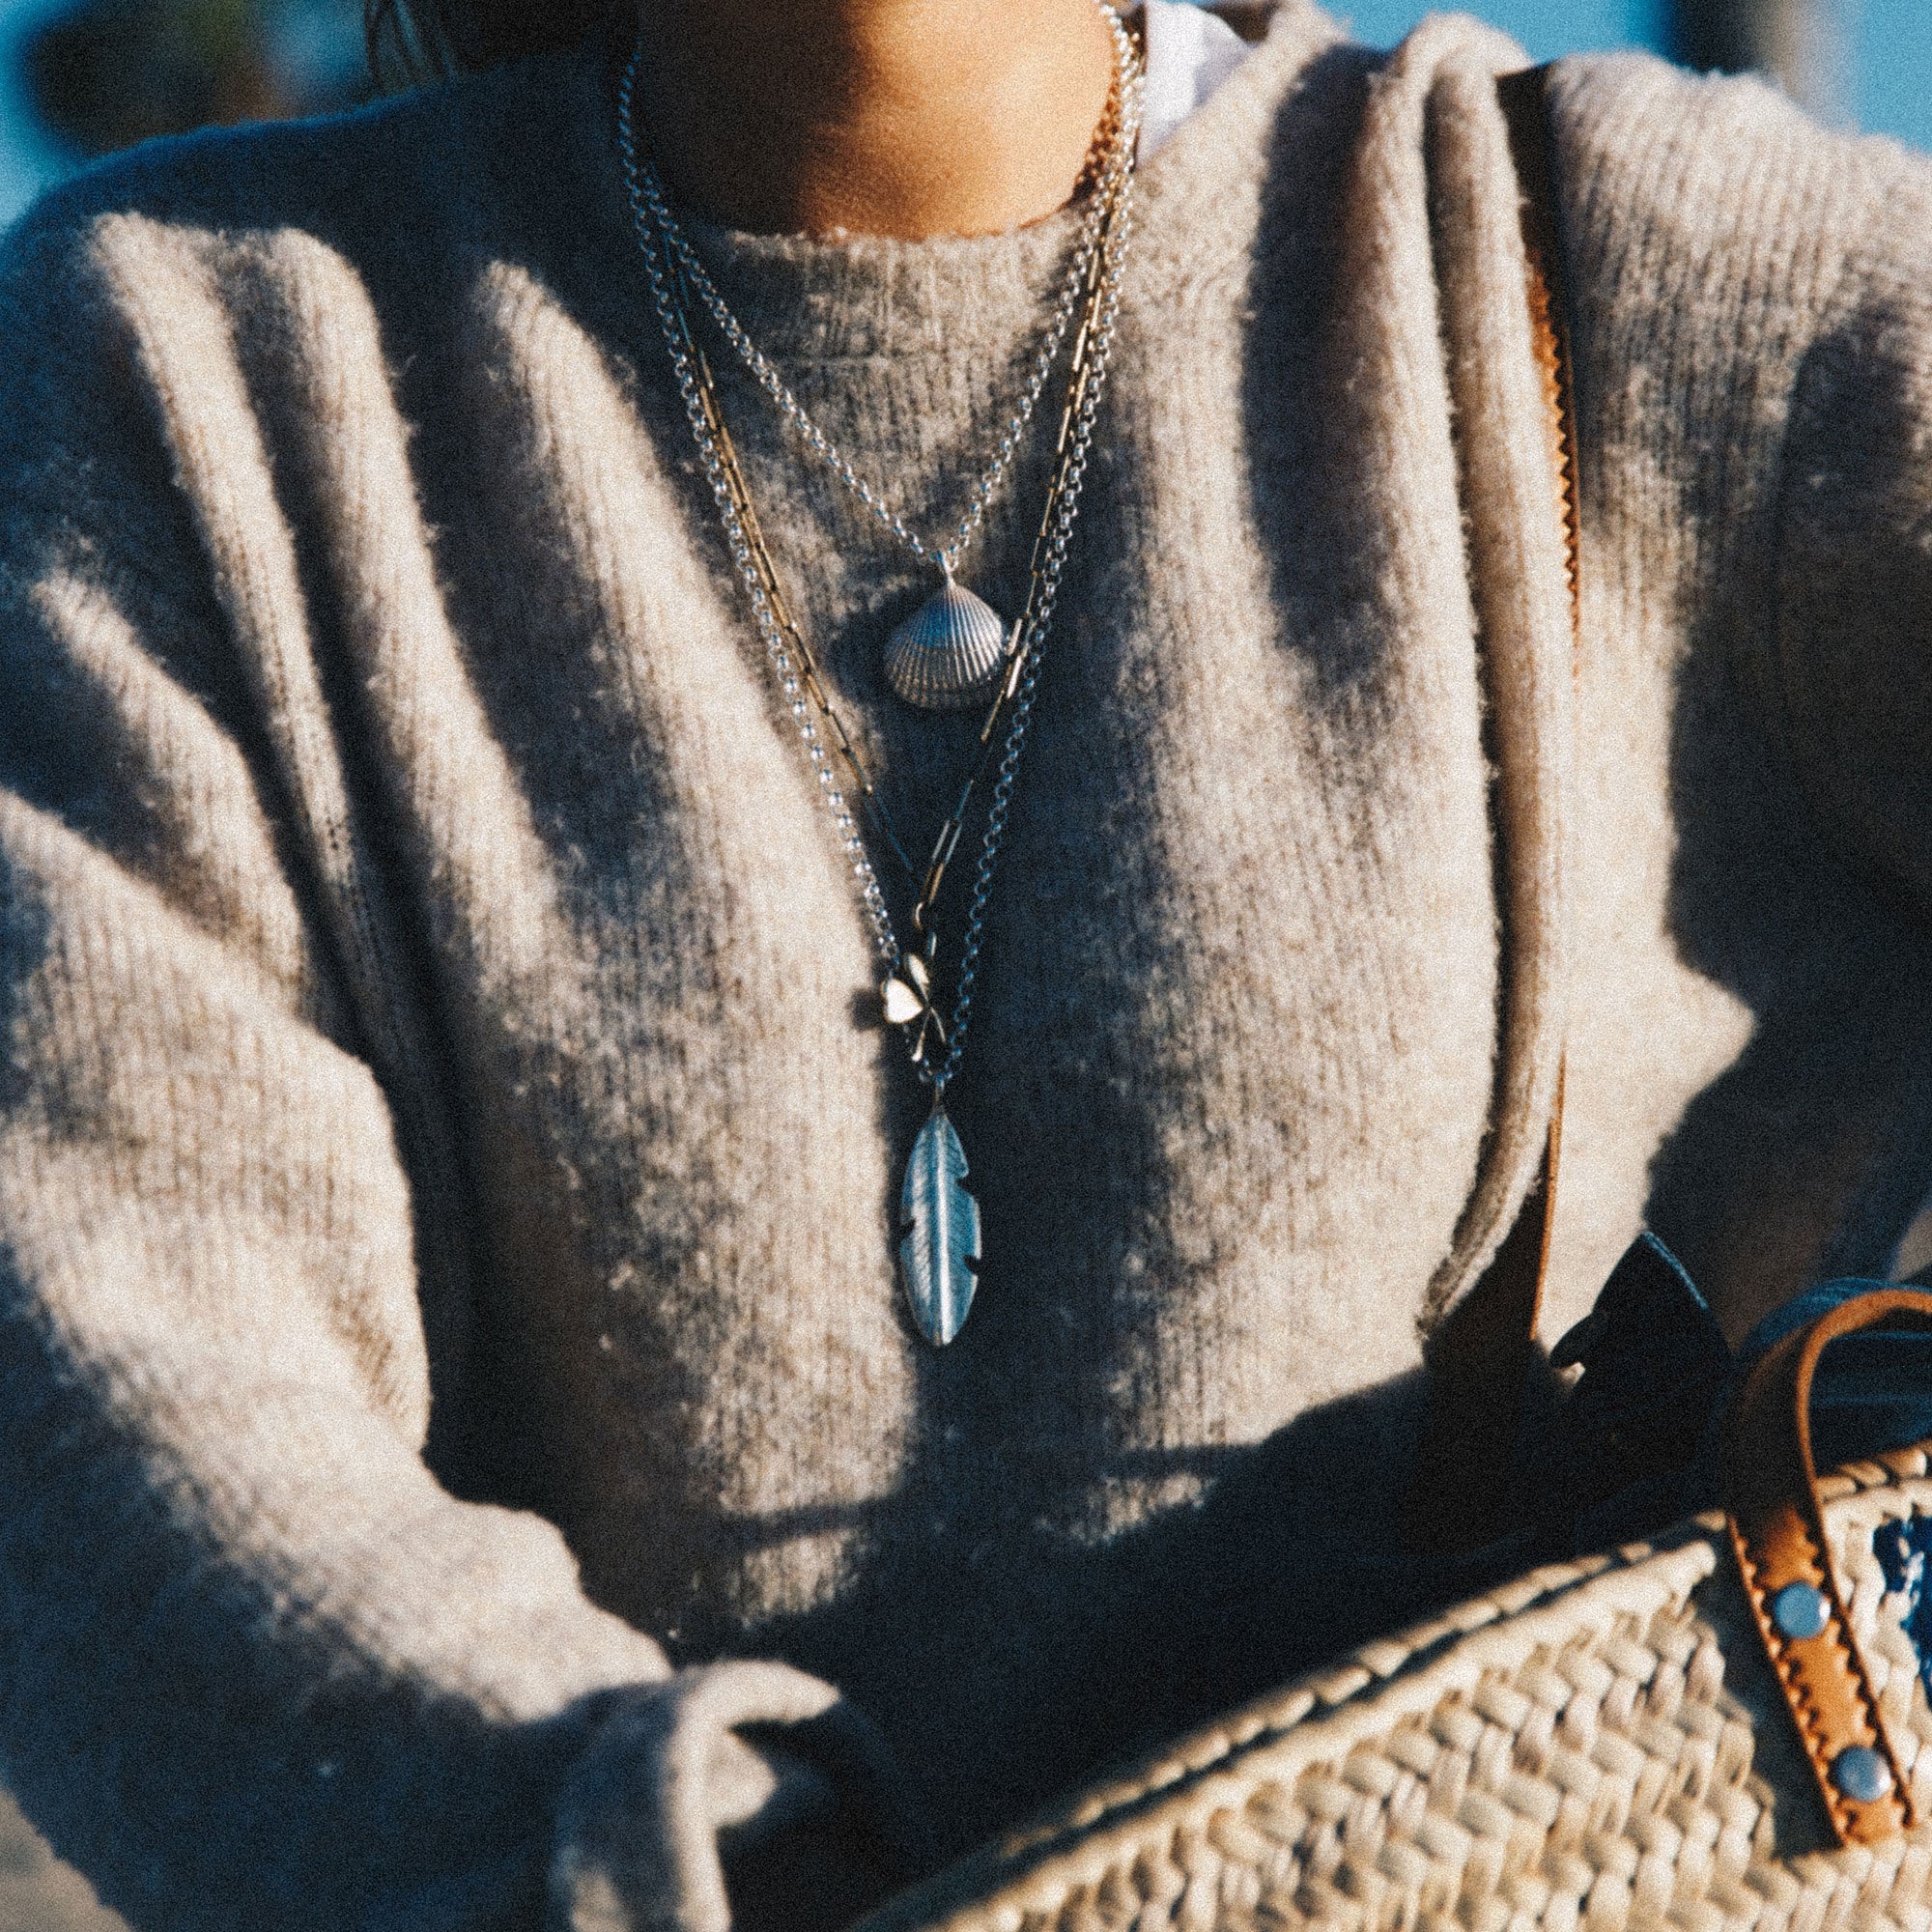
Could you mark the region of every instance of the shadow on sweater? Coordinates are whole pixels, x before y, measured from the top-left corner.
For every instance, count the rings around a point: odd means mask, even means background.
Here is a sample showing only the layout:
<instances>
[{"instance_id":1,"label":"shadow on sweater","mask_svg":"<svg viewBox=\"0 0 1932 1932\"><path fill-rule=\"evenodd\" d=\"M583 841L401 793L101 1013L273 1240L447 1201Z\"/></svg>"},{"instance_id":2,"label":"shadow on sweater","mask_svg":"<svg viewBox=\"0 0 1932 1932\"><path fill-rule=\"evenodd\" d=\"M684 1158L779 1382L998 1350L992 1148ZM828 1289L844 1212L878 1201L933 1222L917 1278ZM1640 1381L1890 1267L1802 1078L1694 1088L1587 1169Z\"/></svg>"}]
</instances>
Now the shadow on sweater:
<instances>
[{"instance_id":1,"label":"shadow on sweater","mask_svg":"<svg viewBox=\"0 0 1932 1932\"><path fill-rule=\"evenodd\" d=\"M962 1852L1114 1759L1134 1755L1384 1631L1425 1615L1468 1588L1467 1572L1419 1561L1402 1548L1394 1502L1418 1436L1424 1394L1420 1373L1308 1412L1259 1446L1132 1457L1133 1473L1184 1473L1208 1479L1204 1503L1169 1512L1113 1540L1082 1548L1034 1522L983 1510L966 1536L929 1480L890 1500L891 1528L875 1521L866 1587L834 1606L742 1633L687 1632L692 1656L779 1654L835 1682L867 1679L868 1709L888 1734L914 1793L945 1788L956 1795L949 1812L928 1815L943 1858ZM984 1738L987 1685L1014 1716L1011 1737L987 1739L975 1765L953 1760L954 1732ZM788 1519L767 1525L775 1539L798 1529ZM1052 1728L1032 1722L1043 1709L1056 1715Z\"/></svg>"},{"instance_id":2,"label":"shadow on sweater","mask_svg":"<svg viewBox=\"0 0 1932 1932\"><path fill-rule=\"evenodd\" d=\"M1932 557L1923 539L1932 500L1922 459L1925 382L1890 352L1911 338L1883 291L1839 318L1798 358L1770 501L1748 501L1733 481L1742 467L1726 437L1693 436L1677 480L1688 517L1735 497L1705 566L1718 581L1678 673L1670 753L1670 805L1678 837L1670 883L1669 926L1683 957L1749 1009L1755 1027L1744 1054L1697 1095L1656 1157L1646 1218L1709 1292L1732 1342L1810 1282L1837 1276L1884 1277L1932 1178L1932 978L1925 969L1932 815L1924 803L1923 753L1932 709L1922 679L1874 640L1932 636Z\"/></svg>"},{"instance_id":3,"label":"shadow on sweater","mask_svg":"<svg viewBox=\"0 0 1932 1932\"><path fill-rule=\"evenodd\" d=\"M125 1921L99 1905L84 1879L71 1867L59 1862L8 1797L0 1793L0 1932L127 1932Z\"/></svg>"}]
</instances>

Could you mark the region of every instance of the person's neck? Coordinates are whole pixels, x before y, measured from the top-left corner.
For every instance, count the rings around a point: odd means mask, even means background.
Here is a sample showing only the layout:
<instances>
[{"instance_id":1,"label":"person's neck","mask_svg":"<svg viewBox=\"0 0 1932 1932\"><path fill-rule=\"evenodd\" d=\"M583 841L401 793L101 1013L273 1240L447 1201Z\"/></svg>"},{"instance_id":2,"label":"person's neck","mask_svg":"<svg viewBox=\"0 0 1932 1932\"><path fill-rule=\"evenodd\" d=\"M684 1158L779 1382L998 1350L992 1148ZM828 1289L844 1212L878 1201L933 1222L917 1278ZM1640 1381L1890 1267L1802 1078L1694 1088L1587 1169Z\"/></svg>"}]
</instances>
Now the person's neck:
<instances>
[{"instance_id":1,"label":"person's neck","mask_svg":"<svg viewBox=\"0 0 1932 1932\"><path fill-rule=\"evenodd\" d=\"M639 0L642 53L638 81L639 117L660 169L678 198L711 218L757 233L867 234L915 238L999 233L1048 214L1072 195L1106 103L1113 64L1112 41L1094 0Z\"/></svg>"}]
</instances>

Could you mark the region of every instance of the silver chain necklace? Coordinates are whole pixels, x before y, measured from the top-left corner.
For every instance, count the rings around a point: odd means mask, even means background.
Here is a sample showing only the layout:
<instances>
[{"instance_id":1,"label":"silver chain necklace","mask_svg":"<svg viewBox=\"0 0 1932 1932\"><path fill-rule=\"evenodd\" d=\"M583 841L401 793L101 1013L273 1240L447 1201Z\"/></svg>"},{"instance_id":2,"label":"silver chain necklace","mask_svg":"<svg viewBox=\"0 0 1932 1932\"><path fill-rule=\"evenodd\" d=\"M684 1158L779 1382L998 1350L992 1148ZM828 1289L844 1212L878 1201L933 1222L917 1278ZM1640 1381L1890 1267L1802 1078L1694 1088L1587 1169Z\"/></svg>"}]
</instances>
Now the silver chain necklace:
<instances>
[{"instance_id":1,"label":"silver chain necklace","mask_svg":"<svg viewBox=\"0 0 1932 1932\"><path fill-rule=\"evenodd\" d=\"M887 639L882 666L889 685L902 700L924 710L967 710L986 700L996 687L1010 644L1007 625L984 599L954 582L958 563L981 527L991 497L1005 476L1028 427L1090 283L1107 212L1104 194L1093 195L1050 321L1013 413L949 537L929 542L915 531L810 413L733 313L682 225L648 156L638 157L634 187L676 266L678 275L796 434L804 447L819 460L915 559L939 568L942 583ZM1115 70L1108 109L1117 121L1108 159L1119 145L1127 79L1137 71L1138 57L1124 24L1106 0L1094 0L1114 42Z\"/></svg>"},{"instance_id":2,"label":"silver chain necklace","mask_svg":"<svg viewBox=\"0 0 1932 1932\"><path fill-rule=\"evenodd\" d=\"M911 1033L914 1068L933 1094L933 1108L909 1155L901 1196L900 1269L915 1321L927 1340L942 1347L959 1332L972 1303L980 1250L980 1208L964 1186L968 1162L943 1101L964 1053L992 888L1083 483L1118 319L1121 283L1132 230L1133 162L1141 110L1141 67L1131 43L1104 0L1098 0L1117 35L1118 128L1081 234L1083 322L1076 335L1053 476L1033 554L1026 606L1004 643L971 770L922 875L908 858L782 594L685 298L690 270L659 213L664 191L638 154L633 102L641 47L635 49L618 85L619 147L634 228L687 419L764 648L837 830L886 975L880 993L886 1020ZM990 773L991 787L949 1021L940 1014L935 974L939 936L933 918L944 875L962 836L971 800ZM845 788L855 786L866 816L890 853L922 890L912 918L923 949L902 948Z\"/></svg>"}]
</instances>

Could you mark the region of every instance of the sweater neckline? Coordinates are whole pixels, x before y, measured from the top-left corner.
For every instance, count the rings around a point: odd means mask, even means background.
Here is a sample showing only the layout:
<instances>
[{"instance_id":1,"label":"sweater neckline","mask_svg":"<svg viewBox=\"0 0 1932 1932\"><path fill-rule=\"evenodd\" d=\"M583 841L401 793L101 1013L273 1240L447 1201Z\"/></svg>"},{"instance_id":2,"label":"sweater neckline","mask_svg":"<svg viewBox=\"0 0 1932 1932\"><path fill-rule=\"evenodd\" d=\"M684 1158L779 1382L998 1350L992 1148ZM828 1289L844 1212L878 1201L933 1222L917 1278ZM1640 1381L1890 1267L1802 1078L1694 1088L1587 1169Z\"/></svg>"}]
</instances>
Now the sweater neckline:
<instances>
[{"instance_id":1,"label":"sweater neckline","mask_svg":"<svg viewBox=\"0 0 1932 1932\"><path fill-rule=\"evenodd\" d=\"M1045 316L1079 224L1079 208L1069 206L1024 227L990 236L923 239L754 234L685 214L686 228L750 334L774 360L796 363L945 354L963 339L1010 339ZM1167 238L1217 233L1228 227L1227 209L1236 177L1260 175L1268 127L1276 104L1313 60L1343 33L1312 0L1278 0L1264 39L1244 62L1140 169L1137 278L1169 252ZM605 130L613 186L617 164L607 116ZM1198 271L1201 252L1191 244L1179 251ZM1244 252L1248 237L1229 235L1231 245Z\"/></svg>"}]
</instances>

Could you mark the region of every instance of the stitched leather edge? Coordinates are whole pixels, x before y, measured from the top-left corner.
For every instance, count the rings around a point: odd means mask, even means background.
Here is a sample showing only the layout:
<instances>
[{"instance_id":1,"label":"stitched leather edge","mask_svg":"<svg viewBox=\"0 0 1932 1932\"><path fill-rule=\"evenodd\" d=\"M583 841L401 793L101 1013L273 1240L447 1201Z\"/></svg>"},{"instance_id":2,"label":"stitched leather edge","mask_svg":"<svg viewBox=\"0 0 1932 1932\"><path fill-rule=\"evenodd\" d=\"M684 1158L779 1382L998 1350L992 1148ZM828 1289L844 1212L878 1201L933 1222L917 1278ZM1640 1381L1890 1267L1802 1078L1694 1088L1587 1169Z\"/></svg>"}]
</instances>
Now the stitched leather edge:
<instances>
[{"instance_id":1,"label":"stitched leather edge","mask_svg":"<svg viewBox=\"0 0 1932 1932\"><path fill-rule=\"evenodd\" d=\"M1501 76L1496 85L1522 195L1520 221L1526 260L1527 292L1535 352L1543 374L1555 469L1558 510L1565 536L1565 573L1571 596L1574 634L1580 646L1580 497L1569 295L1560 232L1555 172L1554 136L1548 114L1548 65Z\"/></svg>"},{"instance_id":2,"label":"stitched leather edge","mask_svg":"<svg viewBox=\"0 0 1932 1932\"><path fill-rule=\"evenodd\" d=\"M1829 1553L1809 1429L1809 1399L1815 1368L1826 1347L1838 1337L1887 1323L1932 1329L1932 1296L1907 1290L1874 1292L1840 1305L1772 1348L1755 1368L1726 1417L1722 1475L1729 1532L1747 1597L1835 1833L1842 1843L1871 1846L1918 1822L1899 1754L1887 1731ZM1880 1798L1861 1801L1837 1789L1831 1772L1841 1753L1856 1747L1878 1751L1890 1771L1891 1789ZM1779 1592L1795 1582L1819 1590L1830 1611L1824 1626L1813 1637L1794 1638L1779 1629L1771 1607Z\"/></svg>"}]
</instances>

